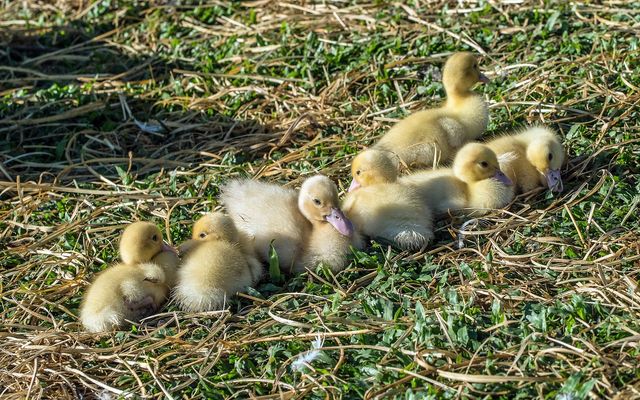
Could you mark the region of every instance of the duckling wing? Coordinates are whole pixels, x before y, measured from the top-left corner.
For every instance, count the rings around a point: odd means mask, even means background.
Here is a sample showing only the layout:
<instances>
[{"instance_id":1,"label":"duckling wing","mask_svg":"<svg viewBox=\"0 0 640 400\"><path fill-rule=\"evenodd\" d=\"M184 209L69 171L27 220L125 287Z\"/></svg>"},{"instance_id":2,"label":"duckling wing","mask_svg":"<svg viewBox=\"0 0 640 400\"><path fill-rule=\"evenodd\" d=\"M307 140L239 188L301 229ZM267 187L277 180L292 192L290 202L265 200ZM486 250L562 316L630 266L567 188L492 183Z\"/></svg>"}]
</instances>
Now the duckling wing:
<instances>
[{"instance_id":1,"label":"duckling wing","mask_svg":"<svg viewBox=\"0 0 640 400\"><path fill-rule=\"evenodd\" d=\"M423 247L433 238L432 217L430 210L423 206L418 196L413 189L397 184L383 184L359 189L349 194L345 200L344 207L345 211L354 224L357 230L370 237L381 239L387 242L392 243L402 249L414 250Z\"/></svg>"},{"instance_id":2,"label":"duckling wing","mask_svg":"<svg viewBox=\"0 0 640 400\"><path fill-rule=\"evenodd\" d=\"M425 206L436 214L446 214L449 210L454 211L466 207L467 197L466 189L464 183L459 180L455 177L450 169L439 169L437 170L413 173L402 177L399 182L404 185L411 186L415 191Z\"/></svg>"},{"instance_id":3,"label":"duckling wing","mask_svg":"<svg viewBox=\"0 0 640 400\"><path fill-rule=\"evenodd\" d=\"M456 148L460 147L467 142L466 128L458 119L451 116L440 116L437 121L440 127L446 134L448 143L451 147Z\"/></svg>"},{"instance_id":4,"label":"duckling wing","mask_svg":"<svg viewBox=\"0 0 640 400\"><path fill-rule=\"evenodd\" d=\"M268 260L270 245L273 244L279 257L281 266L290 267L296 259L310 228L310 224L299 211L297 203L298 192L280 186L257 181L245 180L236 180L229 183L223 188L220 199L239 230L248 237L258 257L264 261Z\"/></svg>"}]
</instances>

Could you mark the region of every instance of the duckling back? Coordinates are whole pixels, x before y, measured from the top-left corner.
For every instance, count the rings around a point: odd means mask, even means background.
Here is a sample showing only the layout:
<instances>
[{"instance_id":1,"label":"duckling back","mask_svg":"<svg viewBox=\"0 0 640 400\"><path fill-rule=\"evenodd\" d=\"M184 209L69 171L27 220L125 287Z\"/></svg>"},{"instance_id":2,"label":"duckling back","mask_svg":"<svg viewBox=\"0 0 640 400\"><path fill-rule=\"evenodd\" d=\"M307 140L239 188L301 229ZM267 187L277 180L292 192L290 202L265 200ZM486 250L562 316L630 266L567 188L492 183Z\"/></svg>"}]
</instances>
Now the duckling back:
<instances>
[{"instance_id":1,"label":"duckling back","mask_svg":"<svg viewBox=\"0 0 640 400\"><path fill-rule=\"evenodd\" d=\"M299 256L306 237L310 229L310 223L300 212L298 208L298 196L296 191L272 184L249 180L236 180L230 182L224 187L220 198L239 231L248 237L247 244L253 246L256 255L265 263L269 257L270 246L272 242L284 270L290 268Z\"/></svg>"},{"instance_id":2,"label":"duckling back","mask_svg":"<svg viewBox=\"0 0 640 400\"><path fill-rule=\"evenodd\" d=\"M348 194L343 204L343 208L346 214L352 221L357 230L367 236L380 239L393 244L401 249L414 250L422 248L433 238L432 217L430 210L424 207L418 195L412 188L395 183L389 183L363 187Z\"/></svg>"},{"instance_id":3,"label":"duckling back","mask_svg":"<svg viewBox=\"0 0 640 400\"><path fill-rule=\"evenodd\" d=\"M440 122L437 110L423 110L410 115L392 126L388 132L372 147L376 149L395 153L403 162L410 166L423 167L430 167L437 164L441 161L448 159L451 155L451 147L448 142L446 129ZM456 124L448 123L449 129L458 130Z\"/></svg>"},{"instance_id":4,"label":"duckling back","mask_svg":"<svg viewBox=\"0 0 640 400\"><path fill-rule=\"evenodd\" d=\"M459 210L467 206L467 200L468 196L467 187L462 181L456 178L452 170L448 168L441 168L431 171L422 171L407 175L400 178L399 183L413 187L421 198L425 206L433 211L434 214L443 214L452 211Z\"/></svg>"},{"instance_id":5,"label":"duckling back","mask_svg":"<svg viewBox=\"0 0 640 400\"><path fill-rule=\"evenodd\" d=\"M223 308L226 302L238 292L246 291L246 288L256 283L250 267L238 244L220 240L204 241L197 244L190 250L178 272L178 283L174 290L173 295L182 310L193 312L216 310Z\"/></svg>"}]
</instances>

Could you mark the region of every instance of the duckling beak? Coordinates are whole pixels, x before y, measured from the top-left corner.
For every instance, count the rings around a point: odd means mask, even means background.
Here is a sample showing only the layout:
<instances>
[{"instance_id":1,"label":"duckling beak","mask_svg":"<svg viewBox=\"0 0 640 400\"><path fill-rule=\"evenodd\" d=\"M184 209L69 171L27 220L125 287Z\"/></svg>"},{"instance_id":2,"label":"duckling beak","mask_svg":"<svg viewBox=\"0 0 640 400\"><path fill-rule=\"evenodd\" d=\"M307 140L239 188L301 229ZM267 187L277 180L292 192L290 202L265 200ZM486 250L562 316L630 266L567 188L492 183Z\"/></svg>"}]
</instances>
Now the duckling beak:
<instances>
[{"instance_id":1,"label":"duckling beak","mask_svg":"<svg viewBox=\"0 0 640 400\"><path fill-rule=\"evenodd\" d=\"M547 181L548 186L552 192L563 192L563 184L561 176L560 170L548 170L544 175Z\"/></svg>"},{"instance_id":2,"label":"duckling beak","mask_svg":"<svg viewBox=\"0 0 640 400\"><path fill-rule=\"evenodd\" d=\"M481 72L479 74L479 81L483 83L489 83L490 81L490 80L486 75Z\"/></svg>"},{"instance_id":3,"label":"duckling beak","mask_svg":"<svg viewBox=\"0 0 640 400\"><path fill-rule=\"evenodd\" d=\"M341 234L345 236L351 236L353 232L353 226L350 220L346 218L342 211L338 208L332 207L329 215L325 216L325 220L329 223Z\"/></svg>"},{"instance_id":4,"label":"duckling beak","mask_svg":"<svg viewBox=\"0 0 640 400\"><path fill-rule=\"evenodd\" d=\"M169 252L173 253L177 255L177 251L171 246L164 242L162 244L161 251L164 252Z\"/></svg>"},{"instance_id":5,"label":"duckling beak","mask_svg":"<svg viewBox=\"0 0 640 400\"><path fill-rule=\"evenodd\" d=\"M506 185L509 186L513 185L512 181L500 170L497 170L497 171L493 177L493 178Z\"/></svg>"},{"instance_id":6,"label":"duckling beak","mask_svg":"<svg viewBox=\"0 0 640 400\"><path fill-rule=\"evenodd\" d=\"M361 187L360 183L357 182L356 179L352 179L351 183L348 189L348 192L352 192L352 191L357 189Z\"/></svg>"}]
</instances>

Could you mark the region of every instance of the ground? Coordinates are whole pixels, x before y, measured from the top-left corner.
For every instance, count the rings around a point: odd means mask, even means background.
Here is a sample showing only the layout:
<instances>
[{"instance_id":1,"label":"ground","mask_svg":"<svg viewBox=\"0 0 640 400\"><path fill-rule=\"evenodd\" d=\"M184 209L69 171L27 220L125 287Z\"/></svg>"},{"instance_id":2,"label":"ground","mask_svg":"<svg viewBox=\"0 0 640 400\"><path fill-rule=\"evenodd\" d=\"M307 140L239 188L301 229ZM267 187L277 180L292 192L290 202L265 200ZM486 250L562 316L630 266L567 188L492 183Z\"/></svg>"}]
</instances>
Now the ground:
<instances>
[{"instance_id":1,"label":"ground","mask_svg":"<svg viewBox=\"0 0 640 400\"><path fill-rule=\"evenodd\" d=\"M640 291L639 221L640 3L631 1L593 2L536 1L282 2L265 0L238 2L113 1L27 1L3 2L0 11L0 313L0 391L2 398L193 398L547 398L551 399L636 398L640 395ZM135 220L153 220L174 245L187 238L193 221L204 212L216 209L219 186L232 177L254 177L295 187L307 176L321 171L344 189L349 184L349 161L404 115L442 102L441 67L448 54L461 50L477 52L492 83L477 88L490 102L489 136L534 123L547 123L560 133L568 151L564 192L556 197L542 190L517 197L506 210L498 210L459 231L466 218L437 221L436 241L423 253L400 253L380 243L354 255L350 267L335 276L323 268L283 282L268 279L218 313L185 314L169 303L162 313L126 330L98 335L83 333L77 315L82 295L95 275L117 259L117 239L124 225ZM320 352L308 353L317 341L323 342Z\"/></svg>"}]
</instances>

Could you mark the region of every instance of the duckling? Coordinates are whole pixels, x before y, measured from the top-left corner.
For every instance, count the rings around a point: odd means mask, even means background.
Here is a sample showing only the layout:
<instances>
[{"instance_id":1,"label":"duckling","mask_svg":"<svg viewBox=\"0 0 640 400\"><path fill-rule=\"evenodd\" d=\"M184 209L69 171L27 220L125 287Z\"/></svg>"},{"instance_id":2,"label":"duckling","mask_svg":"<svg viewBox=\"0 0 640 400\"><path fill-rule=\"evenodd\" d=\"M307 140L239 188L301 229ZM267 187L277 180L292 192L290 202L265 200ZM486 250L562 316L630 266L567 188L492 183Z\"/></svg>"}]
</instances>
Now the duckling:
<instances>
[{"instance_id":1,"label":"duckling","mask_svg":"<svg viewBox=\"0 0 640 400\"><path fill-rule=\"evenodd\" d=\"M472 214L477 215L484 213L489 209L504 207L514 198L514 192L512 184L508 177L501 171L495 153L485 145L478 143L468 143L459 150L454 160L452 168L442 168L431 171L424 171L408 175L398 179L401 184L415 187L425 204L437 214L442 214L467 208L477 209Z\"/></svg>"},{"instance_id":2,"label":"duckling","mask_svg":"<svg viewBox=\"0 0 640 400\"><path fill-rule=\"evenodd\" d=\"M516 186L519 192L527 192L539 186L547 187L553 192L560 192L564 189L560 171L565 159L565 150L556 133L548 127L540 126L535 126L518 133L498 137L486 143L500 158L501 167Z\"/></svg>"},{"instance_id":3,"label":"duckling","mask_svg":"<svg viewBox=\"0 0 640 400\"><path fill-rule=\"evenodd\" d=\"M338 272L345 268L349 261L348 257L351 252L351 246L361 249L364 244L360 234L354 231L353 224L345 215L341 209L336 185L327 177L322 175L316 175L304 181L299 193L298 202L299 210L312 225L300 262L295 265L293 273L303 273L306 268L313 268L322 263L334 272Z\"/></svg>"},{"instance_id":4,"label":"duckling","mask_svg":"<svg viewBox=\"0 0 640 400\"><path fill-rule=\"evenodd\" d=\"M120 253L123 263L119 263L100 273L85 294L80 311L80 318L86 330L92 332L100 332L113 329L124 324L126 319L136 321L157 311L166 299L171 285L175 282L176 270L179 260L173 249L162 241L162 234L154 224L146 222L135 222L126 228L120 240Z\"/></svg>"},{"instance_id":5,"label":"duckling","mask_svg":"<svg viewBox=\"0 0 640 400\"><path fill-rule=\"evenodd\" d=\"M359 153L352 162L352 180L348 192L351 192L356 189L382 183L395 183L398 177L398 166L394 159L394 154L388 151L380 150L374 148L370 148Z\"/></svg>"},{"instance_id":6,"label":"duckling","mask_svg":"<svg viewBox=\"0 0 640 400\"><path fill-rule=\"evenodd\" d=\"M486 129L488 122L488 106L482 97L473 93L472 88L477 82L488 82L488 78L479 70L477 59L472 53L460 52L452 55L445 64L443 71L443 82L447 97L445 104L438 108L419 111L407 117L396 124L373 146L378 149L392 151L398 155L403 162L410 166L421 167L431 167L451 158L457 149L467 142L478 138Z\"/></svg>"},{"instance_id":7,"label":"duckling","mask_svg":"<svg viewBox=\"0 0 640 400\"><path fill-rule=\"evenodd\" d=\"M194 248L203 241L208 240L212 237L219 240L222 238L215 232L221 229L224 224L223 220L229 218L226 216L223 218L220 213L209 213L198 219L194 224L192 232L192 238L182 243L179 247L179 253L183 258ZM242 232L238 231L234 224L233 228L236 232L238 237L238 244L250 267L254 283L258 283L264 274L263 264L258 258L249 240Z\"/></svg>"},{"instance_id":8,"label":"duckling","mask_svg":"<svg viewBox=\"0 0 640 400\"><path fill-rule=\"evenodd\" d=\"M353 180L343 204L343 208L348 217L353 221L357 230L370 237L388 242L404 250L417 250L425 247L433 237L431 210L424 207L418 194L414 188L396 183L397 175L397 167L388 152L375 149L370 149L361 153L353 160L351 169Z\"/></svg>"},{"instance_id":9,"label":"duckling","mask_svg":"<svg viewBox=\"0 0 640 400\"><path fill-rule=\"evenodd\" d=\"M178 283L174 290L173 295L182 310L194 312L216 310L223 307L227 299L239 292L245 292L247 287L255 285L260 279L262 275L262 265L258 262L251 265L240 244L240 235L232 219L224 214L218 212L205 215L194 224L193 235L189 249L184 256L184 260L178 274Z\"/></svg>"},{"instance_id":10,"label":"duckling","mask_svg":"<svg viewBox=\"0 0 640 400\"><path fill-rule=\"evenodd\" d=\"M314 267L321 261L335 271L343 269L346 265L351 245L361 247L361 239L353 230L351 223L340 210L336 186L328 177L317 175L306 179L299 192L273 184L248 180L237 180L229 183L222 189L221 200L238 228L247 237L257 256L263 262L268 262L271 245L276 250L282 270L295 273L303 272L306 267Z\"/></svg>"}]
</instances>

